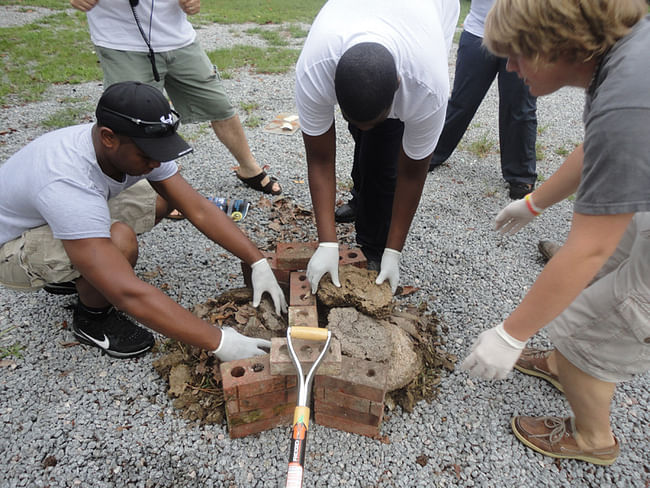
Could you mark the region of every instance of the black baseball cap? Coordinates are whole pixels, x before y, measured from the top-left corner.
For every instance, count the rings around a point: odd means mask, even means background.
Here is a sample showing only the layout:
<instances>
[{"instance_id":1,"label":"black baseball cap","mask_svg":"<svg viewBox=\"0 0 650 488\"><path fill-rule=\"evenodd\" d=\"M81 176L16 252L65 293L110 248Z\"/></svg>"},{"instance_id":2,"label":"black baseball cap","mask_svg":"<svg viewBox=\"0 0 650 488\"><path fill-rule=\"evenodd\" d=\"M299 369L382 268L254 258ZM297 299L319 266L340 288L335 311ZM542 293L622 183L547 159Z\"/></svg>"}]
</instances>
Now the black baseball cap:
<instances>
[{"instance_id":1,"label":"black baseball cap","mask_svg":"<svg viewBox=\"0 0 650 488\"><path fill-rule=\"evenodd\" d=\"M153 160L162 162L170 161L187 154L193 150L176 132L180 119L179 115L173 111L164 95L155 87L135 81L127 81L111 85L105 90L98 103L96 111L96 116L98 124L112 129L115 133L130 137L140 150Z\"/></svg>"}]
</instances>

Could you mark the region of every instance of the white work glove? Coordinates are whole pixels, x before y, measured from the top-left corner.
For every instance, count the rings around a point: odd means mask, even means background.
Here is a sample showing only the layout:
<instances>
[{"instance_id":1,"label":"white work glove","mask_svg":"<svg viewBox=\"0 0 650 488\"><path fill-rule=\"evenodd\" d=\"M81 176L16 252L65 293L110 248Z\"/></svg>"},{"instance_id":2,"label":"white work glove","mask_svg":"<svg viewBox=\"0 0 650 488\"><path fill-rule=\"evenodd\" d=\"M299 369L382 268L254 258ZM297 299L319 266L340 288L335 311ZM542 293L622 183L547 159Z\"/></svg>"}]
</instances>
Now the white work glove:
<instances>
[{"instance_id":1,"label":"white work glove","mask_svg":"<svg viewBox=\"0 0 650 488\"><path fill-rule=\"evenodd\" d=\"M263 339L247 337L239 333L235 330L229 327L221 327L222 334L221 341L217 349L210 352L223 362L232 361L267 354L267 352L259 348L264 347L270 349L271 345L270 341Z\"/></svg>"},{"instance_id":2,"label":"white work glove","mask_svg":"<svg viewBox=\"0 0 650 488\"><path fill-rule=\"evenodd\" d=\"M268 292L272 299L275 306L275 313L280 316L280 311L287 313L287 303L283 292L279 285L275 276L267 260L262 258L251 265L252 273L251 278L253 290L253 306L258 307L264 292Z\"/></svg>"},{"instance_id":3,"label":"white work glove","mask_svg":"<svg viewBox=\"0 0 650 488\"><path fill-rule=\"evenodd\" d=\"M513 235L526 225L542 212L544 209L538 207L533 203L532 194L528 194L522 199L516 200L508 205L500 211L495 220L495 230L499 230L500 234L505 235Z\"/></svg>"},{"instance_id":4,"label":"white work glove","mask_svg":"<svg viewBox=\"0 0 650 488\"><path fill-rule=\"evenodd\" d=\"M401 256L401 252L390 248L385 248L382 257L380 268L380 272L376 280L376 284L381 284L388 278L391 287L392 293L395 293L399 283L400 274L399 273L399 261Z\"/></svg>"},{"instance_id":5,"label":"white work glove","mask_svg":"<svg viewBox=\"0 0 650 488\"><path fill-rule=\"evenodd\" d=\"M329 272L332 283L337 287L340 287L338 268L339 264L339 246L337 242L325 242L320 243L316 251L309 261L307 268L307 278L311 286L312 295L316 293L320 280L324 274Z\"/></svg>"},{"instance_id":6,"label":"white work glove","mask_svg":"<svg viewBox=\"0 0 650 488\"><path fill-rule=\"evenodd\" d=\"M486 379L504 379L512 369L527 342L518 340L509 335L504 329L503 322L495 327L481 333L473 344L471 354L461 363L461 369L469 372L470 375Z\"/></svg>"}]
</instances>

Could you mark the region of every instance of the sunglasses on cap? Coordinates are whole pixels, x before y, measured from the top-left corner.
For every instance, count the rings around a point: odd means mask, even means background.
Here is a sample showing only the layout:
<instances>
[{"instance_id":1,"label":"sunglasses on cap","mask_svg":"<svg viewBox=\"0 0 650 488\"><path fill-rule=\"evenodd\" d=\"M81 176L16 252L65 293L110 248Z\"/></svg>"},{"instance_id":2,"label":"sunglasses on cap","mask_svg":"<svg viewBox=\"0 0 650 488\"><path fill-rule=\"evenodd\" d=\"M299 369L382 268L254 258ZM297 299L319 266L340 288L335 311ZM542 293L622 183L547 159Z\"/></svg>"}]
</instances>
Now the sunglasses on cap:
<instances>
[{"instance_id":1,"label":"sunglasses on cap","mask_svg":"<svg viewBox=\"0 0 650 488\"><path fill-rule=\"evenodd\" d=\"M158 121L156 122L146 121L126 115L106 107L102 107L102 110L125 119L142 128L145 134L155 136L163 136L171 133L175 133L180 123L180 115L175 110L171 109L170 110L173 117L170 117L170 121Z\"/></svg>"}]
</instances>

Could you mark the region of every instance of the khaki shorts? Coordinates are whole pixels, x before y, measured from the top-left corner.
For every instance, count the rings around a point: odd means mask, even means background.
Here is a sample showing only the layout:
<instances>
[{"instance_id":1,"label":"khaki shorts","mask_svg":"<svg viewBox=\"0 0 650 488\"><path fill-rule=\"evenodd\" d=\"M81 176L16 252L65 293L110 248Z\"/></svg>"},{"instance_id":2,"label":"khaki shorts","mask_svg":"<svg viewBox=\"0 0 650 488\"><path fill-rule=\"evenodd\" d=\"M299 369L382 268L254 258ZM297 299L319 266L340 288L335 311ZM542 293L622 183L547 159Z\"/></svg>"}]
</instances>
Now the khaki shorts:
<instances>
[{"instance_id":1,"label":"khaki shorts","mask_svg":"<svg viewBox=\"0 0 650 488\"><path fill-rule=\"evenodd\" d=\"M104 74L104 83L106 87L118 82L134 80L149 84L167 92L176 111L181 114L182 123L226 120L234 116L236 112L226 94L218 71L199 44L195 42L183 48L155 54L156 65L161 81L156 82L153 76L152 67L147 53L141 52L121 51L95 46Z\"/></svg>"},{"instance_id":2,"label":"khaki shorts","mask_svg":"<svg viewBox=\"0 0 650 488\"><path fill-rule=\"evenodd\" d=\"M614 382L628 380L635 374L643 373L650 370L650 212L635 214L616 250L596 276L596 280L581 293L567 309L547 326L547 330L554 345L572 364L588 374L603 381Z\"/></svg>"},{"instance_id":3,"label":"khaki shorts","mask_svg":"<svg viewBox=\"0 0 650 488\"><path fill-rule=\"evenodd\" d=\"M48 224L26 231L19 237L0 246L0 283L6 287L26 291L36 291L48 283L59 283L73 280L81 276L70 261L61 241L54 238ZM151 230L155 223L155 210L157 194L145 179L119 194L108 202L112 221L126 223L138 234Z\"/></svg>"}]
</instances>

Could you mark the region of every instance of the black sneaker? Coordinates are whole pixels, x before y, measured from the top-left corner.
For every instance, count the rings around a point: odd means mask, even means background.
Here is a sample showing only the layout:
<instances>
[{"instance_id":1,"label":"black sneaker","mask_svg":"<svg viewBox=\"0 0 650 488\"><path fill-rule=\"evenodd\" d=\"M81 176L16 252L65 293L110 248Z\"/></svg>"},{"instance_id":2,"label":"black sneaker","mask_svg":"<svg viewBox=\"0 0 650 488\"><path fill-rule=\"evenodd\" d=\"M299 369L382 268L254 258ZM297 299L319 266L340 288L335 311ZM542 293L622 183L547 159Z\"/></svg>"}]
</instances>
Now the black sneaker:
<instances>
[{"instance_id":1,"label":"black sneaker","mask_svg":"<svg viewBox=\"0 0 650 488\"><path fill-rule=\"evenodd\" d=\"M335 221L341 223L350 223L355 221L356 217L356 208L348 203L342 205L335 210Z\"/></svg>"},{"instance_id":2,"label":"black sneaker","mask_svg":"<svg viewBox=\"0 0 650 488\"><path fill-rule=\"evenodd\" d=\"M42 288L48 293L56 295L71 295L77 293L75 281L66 281L68 282L56 283L48 283Z\"/></svg>"},{"instance_id":3,"label":"black sneaker","mask_svg":"<svg viewBox=\"0 0 650 488\"><path fill-rule=\"evenodd\" d=\"M80 342L100 348L108 355L119 358L132 358L148 351L154 346L154 339L151 333L137 325L127 317L112 307L106 312L99 314L97 319L77 306L74 311L72 328L74 334Z\"/></svg>"},{"instance_id":4,"label":"black sneaker","mask_svg":"<svg viewBox=\"0 0 650 488\"><path fill-rule=\"evenodd\" d=\"M529 184L521 182L509 182L509 196L511 200L517 200L523 198L534 190L534 184Z\"/></svg>"}]
</instances>

